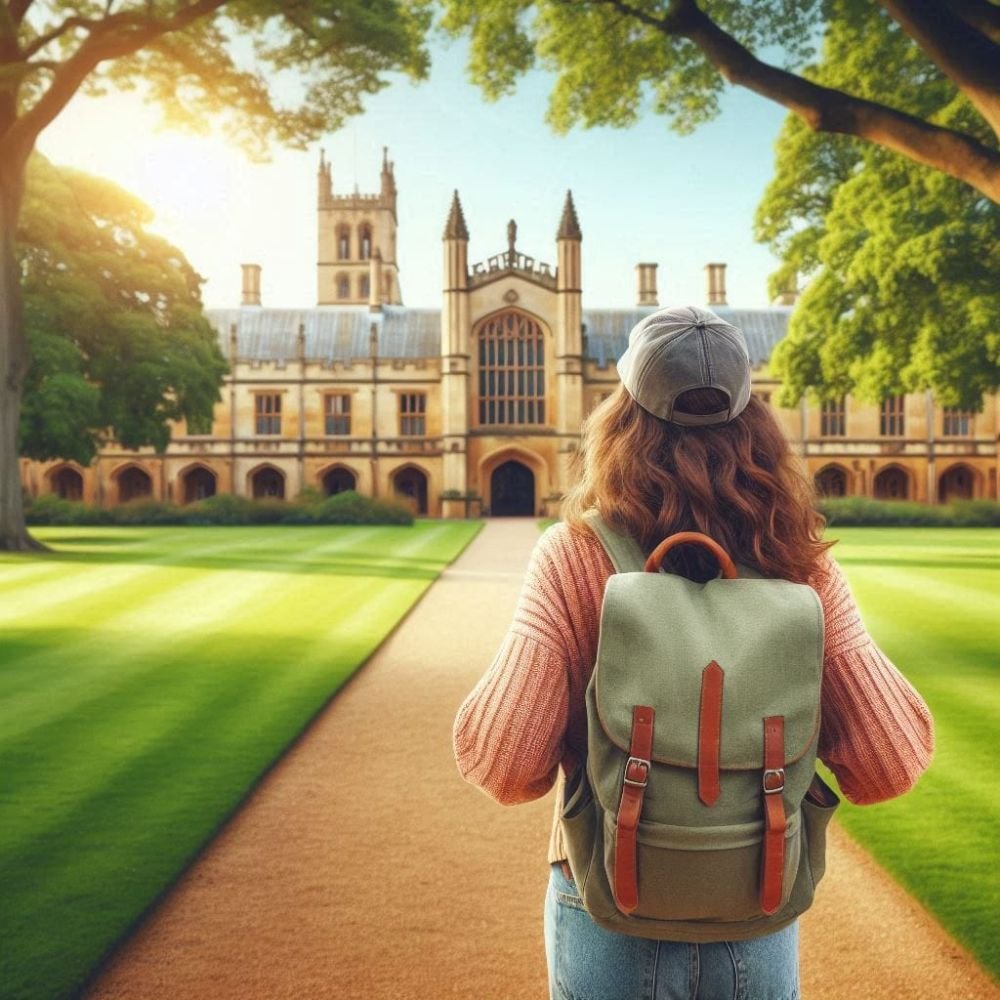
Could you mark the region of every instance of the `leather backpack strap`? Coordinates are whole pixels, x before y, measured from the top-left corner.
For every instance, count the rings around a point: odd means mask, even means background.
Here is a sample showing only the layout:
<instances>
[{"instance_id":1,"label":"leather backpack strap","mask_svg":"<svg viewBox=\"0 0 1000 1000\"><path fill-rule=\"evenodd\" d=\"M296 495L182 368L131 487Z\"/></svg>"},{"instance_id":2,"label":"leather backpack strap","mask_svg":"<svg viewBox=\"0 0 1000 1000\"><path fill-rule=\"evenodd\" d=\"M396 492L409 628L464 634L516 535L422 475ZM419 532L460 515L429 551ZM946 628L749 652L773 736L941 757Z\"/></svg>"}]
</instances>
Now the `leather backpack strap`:
<instances>
[{"instance_id":1,"label":"leather backpack strap","mask_svg":"<svg viewBox=\"0 0 1000 1000\"><path fill-rule=\"evenodd\" d=\"M645 566L646 556L632 537L617 533L605 522L596 509L591 509L583 515L585 521L601 542L616 572L642 572Z\"/></svg>"},{"instance_id":2,"label":"leather backpack strap","mask_svg":"<svg viewBox=\"0 0 1000 1000\"><path fill-rule=\"evenodd\" d=\"M760 904L762 912L766 915L773 915L779 908L783 891L785 834L787 827L783 796L785 778L784 765L785 750L784 739L784 716L773 716L764 719L764 768L762 777L765 823L761 869Z\"/></svg>"},{"instance_id":3,"label":"leather backpack strap","mask_svg":"<svg viewBox=\"0 0 1000 1000\"><path fill-rule=\"evenodd\" d=\"M614 857L614 896L617 907L623 914L630 914L638 905L637 830L651 764L655 710L648 706L634 706L630 746L630 755L624 768L622 791L616 822Z\"/></svg>"}]
</instances>

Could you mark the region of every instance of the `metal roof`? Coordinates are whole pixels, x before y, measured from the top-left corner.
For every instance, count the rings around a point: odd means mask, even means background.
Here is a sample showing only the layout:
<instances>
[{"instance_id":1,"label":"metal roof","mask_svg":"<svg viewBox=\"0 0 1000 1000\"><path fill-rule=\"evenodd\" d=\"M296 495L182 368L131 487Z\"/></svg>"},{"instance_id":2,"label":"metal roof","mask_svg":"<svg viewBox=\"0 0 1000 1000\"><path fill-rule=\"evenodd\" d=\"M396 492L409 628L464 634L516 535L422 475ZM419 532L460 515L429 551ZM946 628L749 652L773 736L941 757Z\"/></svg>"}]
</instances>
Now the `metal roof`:
<instances>
[{"instance_id":1,"label":"metal roof","mask_svg":"<svg viewBox=\"0 0 1000 1000\"><path fill-rule=\"evenodd\" d=\"M384 306L381 312L371 313L367 306L323 306L299 310L250 307L206 310L207 317L216 330L221 351L228 357L230 327L236 326L238 357L242 360L289 362L297 358L297 338L300 325L304 330L306 359L325 361L361 359L369 357L371 324L376 324L378 356L385 358L439 358L441 311L437 309L413 309L400 306ZM583 311L584 355L602 368L617 360L627 347L628 335L633 326L658 307L622 309L589 309ZM792 306L750 309L713 306L711 310L743 331L753 365L767 361L774 347L786 333Z\"/></svg>"},{"instance_id":2,"label":"metal roof","mask_svg":"<svg viewBox=\"0 0 1000 1000\"><path fill-rule=\"evenodd\" d=\"M412 309L396 306L384 306L382 312L371 313L367 306L336 306L297 310L251 307L206 310L206 315L216 330L220 348L227 357L230 327L236 325L237 355L242 360L293 362L297 356L298 329L303 328L305 357L310 360L333 361L369 358L370 352L370 334L372 323L376 326L378 355L384 358L421 358L438 357L440 353L440 310Z\"/></svg>"}]
</instances>

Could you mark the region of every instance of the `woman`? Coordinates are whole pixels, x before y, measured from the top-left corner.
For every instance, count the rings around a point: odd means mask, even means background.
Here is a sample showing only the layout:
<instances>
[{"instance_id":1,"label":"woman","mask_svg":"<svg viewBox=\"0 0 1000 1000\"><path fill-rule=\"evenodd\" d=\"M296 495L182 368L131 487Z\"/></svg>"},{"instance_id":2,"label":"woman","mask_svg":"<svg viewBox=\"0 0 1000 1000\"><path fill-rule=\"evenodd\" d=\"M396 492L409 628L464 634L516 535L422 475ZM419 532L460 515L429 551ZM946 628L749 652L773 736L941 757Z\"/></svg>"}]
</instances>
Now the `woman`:
<instances>
[{"instance_id":1,"label":"woman","mask_svg":"<svg viewBox=\"0 0 1000 1000\"><path fill-rule=\"evenodd\" d=\"M695 530L716 539L735 561L770 577L808 584L817 591L824 610L825 637L819 756L835 774L845 797L857 804L875 803L905 793L928 766L933 750L933 724L925 703L868 635L842 572L820 537L825 521L815 508L813 491L768 407L750 393L750 365L745 342L739 330L704 309L663 309L643 319L630 333L628 349L617 364L623 385L587 419L578 456L578 481L564 500L562 522L547 529L535 547L513 621L490 668L459 710L454 729L455 753L461 774L503 804L539 798L572 772L587 750L585 691L594 664L604 586L614 568L582 515L594 507L615 530L634 538L646 554L671 533ZM695 945L630 937L599 928L585 912L569 871L559 823L559 794L549 847L550 881L545 906L545 938L551 996L608 1000L672 997L790 999L798 996L798 922L755 940ZM667 556L664 568L702 582L718 574L714 558L701 547L683 546Z\"/></svg>"}]
</instances>

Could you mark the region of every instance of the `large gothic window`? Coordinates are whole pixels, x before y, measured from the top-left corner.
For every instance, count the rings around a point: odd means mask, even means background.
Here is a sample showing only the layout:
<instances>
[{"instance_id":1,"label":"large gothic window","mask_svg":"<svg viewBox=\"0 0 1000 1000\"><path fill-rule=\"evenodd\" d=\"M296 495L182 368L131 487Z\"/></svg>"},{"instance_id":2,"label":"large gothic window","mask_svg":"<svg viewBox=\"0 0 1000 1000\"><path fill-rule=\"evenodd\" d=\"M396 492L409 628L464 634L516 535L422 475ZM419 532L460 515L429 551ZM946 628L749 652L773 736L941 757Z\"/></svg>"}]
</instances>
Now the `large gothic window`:
<instances>
[{"instance_id":1,"label":"large gothic window","mask_svg":"<svg viewBox=\"0 0 1000 1000\"><path fill-rule=\"evenodd\" d=\"M509 424L540 424L545 422L544 344L542 331L538 323L521 313L510 311L493 316L479 330L478 362L479 366L479 421L480 425Z\"/></svg>"}]
</instances>

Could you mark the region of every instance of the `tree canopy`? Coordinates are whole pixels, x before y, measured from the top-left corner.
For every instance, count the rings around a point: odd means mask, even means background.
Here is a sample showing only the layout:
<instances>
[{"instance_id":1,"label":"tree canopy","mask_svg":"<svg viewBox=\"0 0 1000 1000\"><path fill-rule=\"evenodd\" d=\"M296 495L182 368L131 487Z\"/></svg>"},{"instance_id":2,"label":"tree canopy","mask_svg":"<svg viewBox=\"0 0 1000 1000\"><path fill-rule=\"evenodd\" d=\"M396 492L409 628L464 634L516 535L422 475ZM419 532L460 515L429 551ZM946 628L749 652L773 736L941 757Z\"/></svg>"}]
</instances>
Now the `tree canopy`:
<instances>
[{"instance_id":1,"label":"tree canopy","mask_svg":"<svg viewBox=\"0 0 1000 1000\"><path fill-rule=\"evenodd\" d=\"M813 131L854 135L960 179L1000 203L1000 6L986 0L955 0L937 4L914 0L784 0L444 0L443 28L453 34L468 34L471 39L470 76L493 99L512 90L520 76L537 64L557 74L546 117L559 132L577 125L629 126L647 109L665 116L673 129L686 133L715 116L726 81L747 87L791 110ZM797 71L812 60L824 25L865 19L874 8L916 44L928 61L965 95L980 127L968 131L958 121L944 122L925 116L914 93L879 87L878 74L866 81L846 78L834 86Z\"/></svg>"},{"instance_id":2,"label":"tree canopy","mask_svg":"<svg viewBox=\"0 0 1000 1000\"><path fill-rule=\"evenodd\" d=\"M151 445L163 453L171 439L169 422L184 419L197 424L210 420L227 364L217 345L215 332L202 314L201 279L178 249L146 229L154 215L148 206L110 181L68 168L57 168L36 153L30 164L28 190L18 234L18 255L22 269L26 330L33 358L26 380L20 427L19 454L39 460L67 457L87 466L103 444L113 439L128 449Z\"/></svg>"},{"instance_id":3,"label":"tree canopy","mask_svg":"<svg viewBox=\"0 0 1000 1000\"><path fill-rule=\"evenodd\" d=\"M783 261L771 280L772 293L809 279L791 320L788 336L777 346L770 368L783 382L781 401L789 406L808 391L813 397L832 398L848 392L875 402L888 394L931 389L940 405L979 410L983 394L997 389L1000 374L1000 206L953 178L858 139L812 132L800 118L788 116L776 145L776 172L757 210L756 233ZM829 88L852 85L867 99L875 90L911 107L926 119L989 141L989 129L965 95L877 8L869 5L852 19L831 21L819 63L805 73Z\"/></svg>"}]
</instances>

